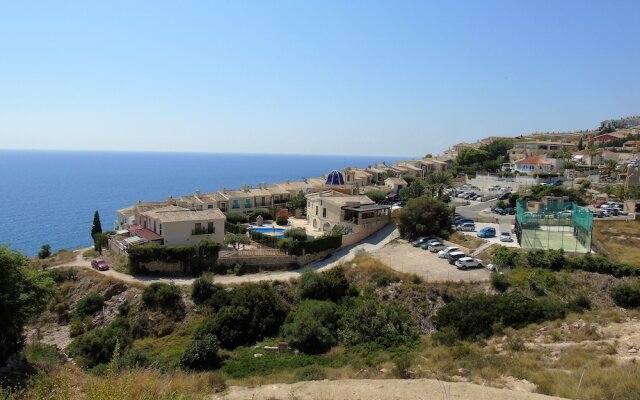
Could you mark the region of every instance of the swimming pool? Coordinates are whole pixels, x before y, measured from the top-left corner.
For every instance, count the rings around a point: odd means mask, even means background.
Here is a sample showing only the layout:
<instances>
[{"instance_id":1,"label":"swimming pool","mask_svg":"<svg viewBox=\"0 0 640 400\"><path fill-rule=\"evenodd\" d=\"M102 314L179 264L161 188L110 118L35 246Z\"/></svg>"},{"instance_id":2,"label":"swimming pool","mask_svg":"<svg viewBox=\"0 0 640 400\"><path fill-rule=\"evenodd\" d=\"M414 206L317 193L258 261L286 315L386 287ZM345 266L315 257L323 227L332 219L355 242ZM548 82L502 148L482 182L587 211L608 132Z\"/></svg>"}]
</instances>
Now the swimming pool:
<instances>
[{"instance_id":1,"label":"swimming pool","mask_svg":"<svg viewBox=\"0 0 640 400\"><path fill-rule=\"evenodd\" d=\"M249 230L266 234L272 234L272 236L281 237L284 235L285 228L260 227L250 227Z\"/></svg>"}]
</instances>

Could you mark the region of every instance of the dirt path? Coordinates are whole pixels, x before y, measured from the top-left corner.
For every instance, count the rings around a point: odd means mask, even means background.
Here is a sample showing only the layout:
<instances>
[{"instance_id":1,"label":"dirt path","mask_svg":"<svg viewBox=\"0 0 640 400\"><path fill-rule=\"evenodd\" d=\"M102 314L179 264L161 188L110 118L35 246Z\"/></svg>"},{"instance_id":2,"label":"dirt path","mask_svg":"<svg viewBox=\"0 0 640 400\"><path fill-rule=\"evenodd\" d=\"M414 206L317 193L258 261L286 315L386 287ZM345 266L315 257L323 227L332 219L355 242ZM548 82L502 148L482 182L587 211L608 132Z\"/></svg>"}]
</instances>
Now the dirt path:
<instances>
[{"instance_id":1,"label":"dirt path","mask_svg":"<svg viewBox=\"0 0 640 400\"><path fill-rule=\"evenodd\" d=\"M368 400L387 399L410 400L446 400L450 399L473 400L561 400L561 398L538 394L486 387L469 383L453 383L427 379L403 380L396 379L376 380L352 380L298 382L294 384L276 384L266 385L254 388L238 387L230 387L227 393L211 398L215 399L238 400L242 399L303 400L322 400L326 399L345 400Z\"/></svg>"}]
</instances>

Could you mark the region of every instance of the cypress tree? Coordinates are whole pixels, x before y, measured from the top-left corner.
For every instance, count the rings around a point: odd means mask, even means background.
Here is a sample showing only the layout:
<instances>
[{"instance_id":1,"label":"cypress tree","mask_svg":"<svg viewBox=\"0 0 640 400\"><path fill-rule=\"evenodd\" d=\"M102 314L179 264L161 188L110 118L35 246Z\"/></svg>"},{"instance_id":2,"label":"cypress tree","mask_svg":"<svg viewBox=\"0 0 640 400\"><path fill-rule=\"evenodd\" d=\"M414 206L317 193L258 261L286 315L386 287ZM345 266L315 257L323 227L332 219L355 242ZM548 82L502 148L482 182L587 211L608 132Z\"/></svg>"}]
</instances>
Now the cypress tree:
<instances>
[{"instance_id":1,"label":"cypress tree","mask_svg":"<svg viewBox=\"0 0 640 400\"><path fill-rule=\"evenodd\" d=\"M582 137L580 137L577 147L577 148L579 151L584 149L583 141Z\"/></svg>"},{"instance_id":2,"label":"cypress tree","mask_svg":"<svg viewBox=\"0 0 640 400\"><path fill-rule=\"evenodd\" d=\"M91 238L95 240L96 233L97 234L102 233L102 230L100 218L98 211L96 210L94 214L93 223L91 231Z\"/></svg>"}]
</instances>

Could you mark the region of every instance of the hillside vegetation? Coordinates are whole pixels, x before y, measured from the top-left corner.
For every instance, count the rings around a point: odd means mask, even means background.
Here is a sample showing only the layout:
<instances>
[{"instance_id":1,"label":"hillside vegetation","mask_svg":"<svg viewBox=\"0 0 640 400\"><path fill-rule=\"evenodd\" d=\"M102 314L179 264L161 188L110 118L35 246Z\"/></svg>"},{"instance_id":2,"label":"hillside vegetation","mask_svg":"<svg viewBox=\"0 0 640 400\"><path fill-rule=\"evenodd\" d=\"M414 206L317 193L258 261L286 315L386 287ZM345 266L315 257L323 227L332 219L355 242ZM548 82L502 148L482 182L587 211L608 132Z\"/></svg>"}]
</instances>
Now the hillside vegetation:
<instances>
[{"instance_id":1,"label":"hillside vegetation","mask_svg":"<svg viewBox=\"0 0 640 400\"><path fill-rule=\"evenodd\" d=\"M640 303L640 280L636 277L623 277L565 268L557 264L584 265L552 252L509 252L493 249L493 257L505 257L514 268L493 276L491 284L467 282L429 283L411 275L397 273L374 258L363 256L323 273L307 271L296 281L246 284L224 287L203 276L189 290L166 284L137 287L106 279L93 271L53 270L47 274L55 286L42 313L30 322L26 353L29 368L3 392L3 398L90 398L203 398L228 387L329 379L365 378L436 379L510 388L516 383L539 393L579 399L640 399L640 374L633 360L640 344L640 324L636 308ZM275 351L282 341L291 347L283 353Z\"/></svg>"}]
</instances>

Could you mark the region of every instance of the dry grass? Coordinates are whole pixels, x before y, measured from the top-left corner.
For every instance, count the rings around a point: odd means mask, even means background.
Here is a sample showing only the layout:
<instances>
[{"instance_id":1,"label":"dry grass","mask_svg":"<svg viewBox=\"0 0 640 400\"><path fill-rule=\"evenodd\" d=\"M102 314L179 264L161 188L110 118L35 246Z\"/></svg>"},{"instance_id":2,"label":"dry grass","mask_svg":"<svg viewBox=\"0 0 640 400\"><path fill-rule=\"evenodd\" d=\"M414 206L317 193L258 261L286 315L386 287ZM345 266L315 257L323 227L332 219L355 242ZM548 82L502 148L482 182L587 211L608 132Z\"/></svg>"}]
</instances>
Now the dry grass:
<instances>
[{"instance_id":1,"label":"dry grass","mask_svg":"<svg viewBox=\"0 0 640 400\"><path fill-rule=\"evenodd\" d=\"M63 249L56 252L49 257L45 259L40 259L36 257L31 259L31 265L39 268L48 267L64 264L72 261L76 259L77 254L75 251L67 250Z\"/></svg>"},{"instance_id":2,"label":"dry grass","mask_svg":"<svg viewBox=\"0 0 640 400\"><path fill-rule=\"evenodd\" d=\"M617 262L636 264L640 258L640 221L595 221L593 229L593 238L601 244Z\"/></svg>"},{"instance_id":3,"label":"dry grass","mask_svg":"<svg viewBox=\"0 0 640 400\"><path fill-rule=\"evenodd\" d=\"M486 240L468 235L459 232L455 232L451 234L448 240L449 241L456 244L467 248L471 251L473 251L485 243L486 243Z\"/></svg>"}]
</instances>

